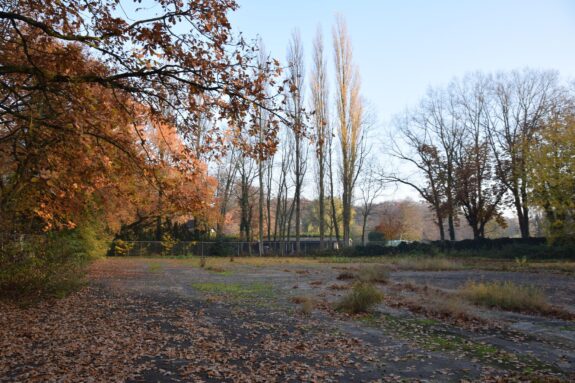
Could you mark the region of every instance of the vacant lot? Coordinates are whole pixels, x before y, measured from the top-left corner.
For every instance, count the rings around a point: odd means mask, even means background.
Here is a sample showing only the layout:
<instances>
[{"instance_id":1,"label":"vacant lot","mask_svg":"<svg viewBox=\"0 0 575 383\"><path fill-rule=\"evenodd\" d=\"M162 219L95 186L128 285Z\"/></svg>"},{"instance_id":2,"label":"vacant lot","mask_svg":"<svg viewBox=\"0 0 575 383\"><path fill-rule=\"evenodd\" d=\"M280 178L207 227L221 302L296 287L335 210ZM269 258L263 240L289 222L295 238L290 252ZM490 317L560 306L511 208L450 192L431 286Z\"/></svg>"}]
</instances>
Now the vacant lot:
<instances>
[{"instance_id":1,"label":"vacant lot","mask_svg":"<svg viewBox=\"0 0 575 383\"><path fill-rule=\"evenodd\" d=\"M24 308L3 304L0 311L0 381L129 381L133 382L222 381L439 381L572 381L575 377L575 282L572 263L549 263L517 267L512 263L476 262L472 264L448 260L418 259L371 259L369 263L357 263L348 259L238 258L231 262L227 259L209 259L203 269L198 259L112 258L96 262L90 271L88 285L81 291L61 300ZM366 313L352 315L333 309L357 282L373 284L383 295L383 300ZM489 297L474 301L468 286L481 286L483 294L488 294L492 281L496 287L503 282L511 295L516 290L524 293L526 304L497 307L508 301ZM536 305L529 305L532 292Z\"/></svg>"}]
</instances>

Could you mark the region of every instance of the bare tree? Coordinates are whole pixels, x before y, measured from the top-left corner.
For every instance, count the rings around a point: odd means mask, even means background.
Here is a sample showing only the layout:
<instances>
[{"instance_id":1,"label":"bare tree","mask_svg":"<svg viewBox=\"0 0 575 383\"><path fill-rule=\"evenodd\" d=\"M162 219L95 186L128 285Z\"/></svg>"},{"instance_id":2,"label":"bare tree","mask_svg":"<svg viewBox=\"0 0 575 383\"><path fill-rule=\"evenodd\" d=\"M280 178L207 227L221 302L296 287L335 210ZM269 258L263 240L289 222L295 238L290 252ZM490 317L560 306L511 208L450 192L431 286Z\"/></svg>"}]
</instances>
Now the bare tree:
<instances>
[{"instance_id":1,"label":"bare tree","mask_svg":"<svg viewBox=\"0 0 575 383\"><path fill-rule=\"evenodd\" d=\"M530 235L529 224L529 209L530 205L529 192L531 187L528 160L535 141L536 135L543 127L559 95L558 76L557 72L527 70L508 73L500 73L496 75L492 90L493 94L493 104L490 110L490 122L488 132L488 137L495 157L497 174L500 180L511 194L518 220L522 237L527 239Z\"/></svg>"},{"instance_id":2,"label":"bare tree","mask_svg":"<svg viewBox=\"0 0 575 383\"><path fill-rule=\"evenodd\" d=\"M257 175L257 169L252 158L244 155L239 157L238 162L238 171L239 181L238 200L240 207L240 238L244 241L251 242L253 238L253 233L252 229L253 221L253 204L252 199L253 189L252 185L254 180ZM249 252L251 256L251 246L248 246Z\"/></svg>"},{"instance_id":3,"label":"bare tree","mask_svg":"<svg viewBox=\"0 0 575 383\"><path fill-rule=\"evenodd\" d=\"M258 182L259 186L258 201L258 254L262 257L264 254L264 192L265 194L264 174L266 167L266 163L274 156L265 143L265 139L264 132L266 131L269 120L268 111L266 105L266 99L261 104L256 107L256 113L257 115L255 119L258 130L258 156L257 160L258 166ZM259 50L258 69L260 73L265 73L269 68L269 58L262 40L260 39L258 44ZM269 236L269 217L270 203L268 198L267 208L268 210L268 238Z\"/></svg>"},{"instance_id":4,"label":"bare tree","mask_svg":"<svg viewBox=\"0 0 575 383\"><path fill-rule=\"evenodd\" d=\"M332 236L332 230L335 235L337 243L341 242L340 241L340 226L341 218L338 213L336 206L336 192L337 194L336 185L334 182L335 173L334 164L335 160L333 151L334 147L333 143L334 139L333 131L330 134L326 136L327 141L326 145L328 156L327 160L329 181L329 194L331 217L330 232L330 236Z\"/></svg>"},{"instance_id":5,"label":"bare tree","mask_svg":"<svg viewBox=\"0 0 575 383\"><path fill-rule=\"evenodd\" d=\"M362 217L362 230L361 235L362 245L365 246L365 239L367 222L373 211L375 200L381 196L385 185L383 181L378 175L378 171L373 164L369 166L364 170L360 179L360 210Z\"/></svg>"},{"instance_id":6,"label":"bare tree","mask_svg":"<svg viewBox=\"0 0 575 383\"><path fill-rule=\"evenodd\" d=\"M328 144L331 140L332 133L329 121L329 92L328 90L326 61L324 52L323 37L319 27L314 41L313 62L311 81L312 107L314 111L315 145L315 150L318 176L317 183L319 195L318 197L319 209L319 223L320 249L324 249L325 233L325 179L328 162L328 153L329 149Z\"/></svg>"},{"instance_id":7,"label":"bare tree","mask_svg":"<svg viewBox=\"0 0 575 383\"><path fill-rule=\"evenodd\" d=\"M415 168L416 172L415 176L404 171L400 172L390 172L382 175L382 180L403 184L411 187L417 191L420 195L430 206L434 213L441 240L445 240L444 220L445 214L444 208L445 204L445 188L443 182L445 175L438 148L432 142L431 133L427 124L419 124L422 120L414 117L413 113L406 112L405 116L396 118L394 122L401 138L390 137L389 153L402 162ZM422 176L423 180L417 179Z\"/></svg>"},{"instance_id":8,"label":"bare tree","mask_svg":"<svg viewBox=\"0 0 575 383\"><path fill-rule=\"evenodd\" d=\"M460 150L456 152L456 193L457 201L476 239L485 237L485 228L488 222L494 219L500 224L504 222L499 210L501 201L506 191L505 186L496 180L493 161L493 153L486 134L490 126L488 109L489 105L489 93L490 77L478 73L464 78L463 82L454 82L451 86L456 94L459 117L463 127Z\"/></svg>"},{"instance_id":9,"label":"bare tree","mask_svg":"<svg viewBox=\"0 0 575 383\"><path fill-rule=\"evenodd\" d=\"M295 31L292 35L291 41L288 47L287 61L289 66L288 73L288 82L290 87L290 91L288 95L288 114L294 138L294 150L295 148L293 167L295 188L294 192L296 253L300 254L301 250L300 235L301 237L301 197L303 181L307 166L307 152L304 140L305 131L304 122L304 66L303 49L299 32Z\"/></svg>"},{"instance_id":10,"label":"bare tree","mask_svg":"<svg viewBox=\"0 0 575 383\"><path fill-rule=\"evenodd\" d=\"M216 236L221 237L223 233L225 221L229 206L231 196L233 192L238 168L238 150L233 147L226 154L226 155L218 164L216 173L216 177L218 184L216 191L216 195L219 207L219 216L216 227Z\"/></svg>"},{"instance_id":11,"label":"bare tree","mask_svg":"<svg viewBox=\"0 0 575 383\"><path fill-rule=\"evenodd\" d=\"M293 158L293 149L292 140L293 136L287 126L283 131L281 140L284 144L282 148L280 156L278 180L277 181L277 188L275 212L274 235L274 241L279 241L283 242L287 237L288 233L288 222L291 218L289 201L290 201L289 195L291 189L291 185L289 181L289 173L292 166ZM282 244L281 250L282 254L285 248Z\"/></svg>"},{"instance_id":12,"label":"bare tree","mask_svg":"<svg viewBox=\"0 0 575 383\"><path fill-rule=\"evenodd\" d=\"M432 142L437 146L438 152L438 158L444 171L440 173L443 177L436 181L443 183L444 194L445 200L443 206L444 213L447 217L447 221L449 238L453 242L456 238L455 227L455 223L457 219L456 186L456 159L457 155L461 150L463 131L461 120L457 114L456 110L457 106L457 98L455 92L446 91L439 89L430 89L427 95L422 101L419 112L416 117L420 126L425 126L429 131Z\"/></svg>"},{"instance_id":13,"label":"bare tree","mask_svg":"<svg viewBox=\"0 0 575 383\"><path fill-rule=\"evenodd\" d=\"M365 148L364 122L364 109L360 94L360 80L358 71L352 60L352 47L345 22L342 17L338 16L333 32L334 57L336 77L337 132L340 149L340 172L342 187L343 217L343 243L346 247L350 245L350 239L351 211L355 184L360 173L362 165L362 152Z\"/></svg>"}]
</instances>

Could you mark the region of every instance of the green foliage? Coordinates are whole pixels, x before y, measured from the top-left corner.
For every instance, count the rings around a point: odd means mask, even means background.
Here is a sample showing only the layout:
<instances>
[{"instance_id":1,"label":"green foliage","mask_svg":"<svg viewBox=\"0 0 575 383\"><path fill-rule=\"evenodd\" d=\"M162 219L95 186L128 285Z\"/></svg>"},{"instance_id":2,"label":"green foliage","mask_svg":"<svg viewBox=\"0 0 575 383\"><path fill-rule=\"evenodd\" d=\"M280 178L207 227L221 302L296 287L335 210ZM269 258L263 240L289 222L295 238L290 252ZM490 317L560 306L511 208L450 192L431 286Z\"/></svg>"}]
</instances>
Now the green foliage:
<instances>
[{"instance_id":1,"label":"green foliage","mask_svg":"<svg viewBox=\"0 0 575 383\"><path fill-rule=\"evenodd\" d=\"M173 238L170 233L164 233L162 237L161 246L162 244L162 254L165 255L169 255L171 252L173 248L177 243L178 241Z\"/></svg>"},{"instance_id":2,"label":"green foliage","mask_svg":"<svg viewBox=\"0 0 575 383\"><path fill-rule=\"evenodd\" d=\"M104 228L95 222L89 222L75 229L49 233L45 235L33 235L21 236L3 242L0 252L0 295L4 298L9 298L23 302L32 301L45 296L62 297L79 287L82 283L85 267L90 260L105 255L109 244L109 239L105 232Z\"/></svg>"},{"instance_id":3,"label":"green foliage","mask_svg":"<svg viewBox=\"0 0 575 383\"><path fill-rule=\"evenodd\" d=\"M123 240L119 239L120 240L115 240L112 245L112 254L116 256L125 256L129 254L132 249L134 245L132 242L127 242Z\"/></svg>"},{"instance_id":4,"label":"green foliage","mask_svg":"<svg viewBox=\"0 0 575 383\"><path fill-rule=\"evenodd\" d=\"M234 254L234 248L228 243L227 243L225 239L220 238L219 237L211 247L210 245L209 251L209 255L212 256L233 256Z\"/></svg>"},{"instance_id":5,"label":"green foliage","mask_svg":"<svg viewBox=\"0 0 575 383\"><path fill-rule=\"evenodd\" d=\"M384 234L380 232L373 231L368 233L368 240L371 242L385 242L385 238Z\"/></svg>"},{"instance_id":6,"label":"green foliage","mask_svg":"<svg viewBox=\"0 0 575 383\"><path fill-rule=\"evenodd\" d=\"M517 257L515 258L515 262L518 267L523 268L527 266L528 262L528 260L526 256L521 256L523 257Z\"/></svg>"},{"instance_id":7,"label":"green foliage","mask_svg":"<svg viewBox=\"0 0 575 383\"><path fill-rule=\"evenodd\" d=\"M379 303L383 300L383 295L373 284L366 282L360 282L355 283L350 293L342 298L335 306L336 310L354 314L367 312L375 305Z\"/></svg>"},{"instance_id":8,"label":"green foliage","mask_svg":"<svg viewBox=\"0 0 575 383\"><path fill-rule=\"evenodd\" d=\"M547 235L551 242L560 237L575 237L575 229L575 179L573 175L575 171L575 117L572 104L569 113L553 115L542 130L533 150L528 158L528 165L532 169L531 178L531 197L534 203L538 205L544 214Z\"/></svg>"}]
</instances>

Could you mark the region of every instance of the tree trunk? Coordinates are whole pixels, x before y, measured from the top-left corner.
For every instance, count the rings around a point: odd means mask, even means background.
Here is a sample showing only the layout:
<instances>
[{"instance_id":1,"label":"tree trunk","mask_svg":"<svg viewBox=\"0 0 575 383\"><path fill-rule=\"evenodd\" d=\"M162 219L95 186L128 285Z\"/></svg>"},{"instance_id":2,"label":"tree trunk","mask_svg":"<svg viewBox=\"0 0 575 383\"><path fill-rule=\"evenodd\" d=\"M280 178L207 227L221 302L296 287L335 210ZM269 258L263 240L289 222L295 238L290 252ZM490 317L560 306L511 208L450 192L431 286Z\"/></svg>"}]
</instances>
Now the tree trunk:
<instances>
[{"instance_id":1,"label":"tree trunk","mask_svg":"<svg viewBox=\"0 0 575 383\"><path fill-rule=\"evenodd\" d=\"M264 230L263 226L264 218L264 211L263 207L264 201L264 194L263 175L263 171L262 160L260 156L259 161L259 167L258 171L259 183L259 212L258 210L259 215L259 219L258 224L259 222L258 239L258 255L263 257L264 253L264 245L263 241L264 235Z\"/></svg>"}]
</instances>

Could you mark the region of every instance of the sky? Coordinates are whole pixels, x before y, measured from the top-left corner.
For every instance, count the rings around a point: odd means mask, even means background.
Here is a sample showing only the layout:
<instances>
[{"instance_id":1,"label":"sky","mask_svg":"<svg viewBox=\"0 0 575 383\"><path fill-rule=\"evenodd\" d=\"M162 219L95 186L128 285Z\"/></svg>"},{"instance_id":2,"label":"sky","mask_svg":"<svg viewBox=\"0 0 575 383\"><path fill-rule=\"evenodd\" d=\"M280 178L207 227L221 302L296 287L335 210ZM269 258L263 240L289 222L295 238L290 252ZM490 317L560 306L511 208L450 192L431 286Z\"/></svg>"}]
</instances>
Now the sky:
<instances>
[{"instance_id":1,"label":"sky","mask_svg":"<svg viewBox=\"0 0 575 383\"><path fill-rule=\"evenodd\" d=\"M331 47L331 31L337 13L343 15L347 23L353 46L354 60L361 73L363 96L375 111L378 122L373 140L381 140L392 127L390 123L392 117L418 101L430 86L444 86L453 78L475 71L490 72L525 68L558 70L566 79L575 79L575 0L441 0L435 1L413 0L292 0L288 1L238 0L240 9L229 16L234 32L241 31L245 38L261 37L272 56L284 61L289 40L294 30L299 29L304 44L307 74L310 68L313 39L318 28L322 28L327 47ZM399 197L410 190L391 191L391 197Z\"/></svg>"}]
</instances>

